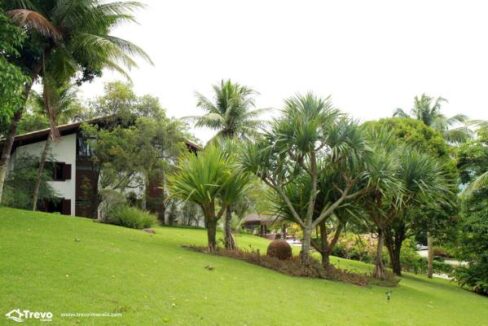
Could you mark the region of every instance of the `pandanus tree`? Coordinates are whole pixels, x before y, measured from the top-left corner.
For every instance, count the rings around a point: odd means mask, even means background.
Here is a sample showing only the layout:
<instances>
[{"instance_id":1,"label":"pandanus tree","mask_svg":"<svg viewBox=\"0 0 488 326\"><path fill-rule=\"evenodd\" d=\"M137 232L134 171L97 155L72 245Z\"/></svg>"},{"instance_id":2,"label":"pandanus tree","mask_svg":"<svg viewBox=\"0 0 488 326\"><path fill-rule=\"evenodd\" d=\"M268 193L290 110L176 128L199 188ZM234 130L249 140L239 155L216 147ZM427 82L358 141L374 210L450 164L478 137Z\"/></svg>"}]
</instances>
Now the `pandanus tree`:
<instances>
[{"instance_id":1,"label":"pandanus tree","mask_svg":"<svg viewBox=\"0 0 488 326\"><path fill-rule=\"evenodd\" d=\"M204 216L207 229L208 247L209 251L215 251L217 247L216 236L216 230L218 222L230 205L242 196L244 196L250 184L250 175L244 171L241 170L234 154L222 150L227 146L219 146L219 144L211 144L197 155L189 153L181 159L176 170L169 178L169 186L172 197L185 201L189 201L198 204L201 208Z\"/></svg>"},{"instance_id":2,"label":"pandanus tree","mask_svg":"<svg viewBox=\"0 0 488 326\"><path fill-rule=\"evenodd\" d=\"M400 253L403 241L411 234L407 233L413 229L408 226L422 217L416 216L422 206L437 207L445 204L449 201L451 190L447 179L439 163L429 155L422 153L410 146L399 143L392 133L383 129L371 128L367 134L374 153L369 159L367 173L368 193L360 199L369 220L376 229L378 236L378 243L374 275L378 278L384 278L384 268L382 260L382 249L385 244L387 246L393 271L396 275L401 275Z\"/></svg>"},{"instance_id":3,"label":"pandanus tree","mask_svg":"<svg viewBox=\"0 0 488 326\"><path fill-rule=\"evenodd\" d=\"M401 264L400 260L401 248L404 240L411 235L414 230L413 225L424 222L422 220L431 216L427 213L432 210L443 211L448 207L453 206L455 198L455 181L445 171L438 160L429 155L408 147L398 155L399 167L397 174L403 185L404 191L399 210L392 221L391 226L385 234L385 243L388 250L393 271L396 275L401 275ZM424 208L425 216L418 214Z\"/></svg>"},{"instance_id":4,"label":"pandanus tree","mask_svg":"<svg viewBox=\"0 0 488 326\"><path fill-rule=\"evenodd\" d=\"M367 187L367 191L360 199L358 204L362 206L366 223L370 225L371 231L377 235L377 245L374 262L375 266L373 276L379 279L384 279L386 275L383 260L383 251L385 234L400 207L404 191L402 181L397 177L398 164L397 155L405 148L397 146L392 134L385 129L366 129L365 134L372 149L372 154L368 157L365 182L364 187Z\"/></svg>"},{"instance_id":5,"label":"pandanus tree","mask_svg":"<svg viewBox=\"0 0 488 326\"><path fill-rule=\"evenodd\" d=\"M346 227L349 222L353 221L357 222L360 212L354 201L348 201L337 208L334 213L327 218L322 220L315 229L316 237L311 239L311 245L316 251L320 253L323 267L327 269L330 265L330 256L339 239L342 232ZM336 202L341 194L336 187L342 183L340 172L336 169L329 169L323 174L319 176L318 187L319 191L315 203L313 218L315 221L320 215L321 209L329 203ZM303 175L286 186L284 191L297 213L301 216L305 216L311 188L311 178L307 175ZM284 200L278 195L274 194L273 198L275 213L286 221L295 222L293 214Z\"/></svg>"},{"instance_id":6,"label":"pandanus tree","mask_svg":"<svg viewBox=\"0 0 488 326\"><path fill-rule=\"evenodd\" d=\"M150 61L148 57L142 49L123 39L110 35L112 28L124 22L134 22L132 11L141 7L141 3L124 1L110 2L95 0L83 0L77 1L65 0L33 1L6 0L0 6L12 22L20 26L26 31L27 37L22 47L19 51L19 56L10 58L30 78L24 85L23 97L25 102L17 109L12 117L0 158L0 201L13 143L17 129L17 125L22 116L25 104L33 85L43 74L43 68L48 61L54 68L51 73L55 76L62 76L63 80L75 77L78 83L88 81L101 74L104 68L112 69L126 75L124 68L135 67L136 63L133 58L139 56ZM56 129L51 120L54 134L56 134Z\"/></svg>"},{"instance_id":7,"label":"pandanus tree","mask_svg":"<svg viewBox=\"0 0 488 326\"><path fill-rule=\"evenodd\" d=\"M446 141L452 144L459 144L464 143L473 138L473 131L468 127L473 126L485 125L485 122L477 120L470 120L465 114L457 114L451 117L447 117L441 112L442 106L447 100L441 97L435 99L422 93L422 96L416 96L414 100L414 105L409 116L403 109L397 109L393 115L398 117L411 118L421 121L427 126L432 128L440 132ZM427 232L428 260L428 277L432 278L433 254L433 239L430 228Z\"/></svg>"},{"instance_id":8,"label":"pandanus tree","mask_svg":"<svg viewBox=\"0 0 488 326\"><path fill-rule=\"evenodd\" d=\"M351 121L338 110L333 107L329 99L322 99L310 93L305 95L299 95L286 100L281 116L273 121L270 131L266 132L260 140L247 145L243 155L242 163L245 169L255 174L268 185L285 204L295 223L299 225L303 231L303 238L301 254L301 260L306 266L310 261L309 253L311 248L312 233L315 228L333 215L335 211L349 200L356 198L363 192L355 187L363 176L360 172L362 163L361 156L367 151L367 147L355 123ZM338 181L332 185L338 195L330 201L324 202L322 207L316 207L318 196L321 190L319 183L320 177L327 174L328 169L341 169ZM304 208L300 209L294 205L287 192L287 187L294 183L299 183L302 178L309 178L309 194Z\"/></svg>"},{"instance_id":9,"label":"pandanus tree","mask_svg":"<svg viewBox=\"0 0 488 326\"><path fill-rule=\"evenodd\" d=\"M247 140L255 135L263 123L258 119L264 110L255 108L255 102L254 97L257 93L249 87L235 83L230 80L223 80L217 85L213 85L214 98L210 99L199 93L196 93L197 101L197 106L206 113L201 116L187 117L195 122L196 127L206 127L217 131L217 133L210 142L218 141L220 139L234 139ZM224 230L225 235L224 239L225 247L232 250L236 245L231 232L231 224L233 205L229 205L229 207L225 213Z\"/></svg>"}]
</instances>

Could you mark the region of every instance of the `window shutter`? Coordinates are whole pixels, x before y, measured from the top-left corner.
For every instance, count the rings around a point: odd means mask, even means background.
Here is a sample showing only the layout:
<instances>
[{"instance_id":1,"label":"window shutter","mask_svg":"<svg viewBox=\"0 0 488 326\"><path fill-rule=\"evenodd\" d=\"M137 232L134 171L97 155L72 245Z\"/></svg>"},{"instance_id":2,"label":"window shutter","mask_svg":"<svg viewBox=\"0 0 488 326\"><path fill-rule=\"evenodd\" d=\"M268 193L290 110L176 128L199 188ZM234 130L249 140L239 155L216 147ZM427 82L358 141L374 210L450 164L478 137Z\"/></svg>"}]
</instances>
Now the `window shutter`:
<instances>
[{"instance_id":1,"label":"window shutter","mask_svg":"<svg viewBox=\"0 0 488 326\"><path fill-rule=\"evenodd\" d=\"M71 164L63 164L63 180L71 180Z\"/></svg>"},{"instance_id":2,"label":"window shutter","mask_svg":"<svg viewBox=\"0 0 488 326\"><path fill-rule=\"evenodd\" d=\"M67 199L62 199L61 204L61 214L66 215L71 215L71 200Z\"/></svg>"}]
</instances>

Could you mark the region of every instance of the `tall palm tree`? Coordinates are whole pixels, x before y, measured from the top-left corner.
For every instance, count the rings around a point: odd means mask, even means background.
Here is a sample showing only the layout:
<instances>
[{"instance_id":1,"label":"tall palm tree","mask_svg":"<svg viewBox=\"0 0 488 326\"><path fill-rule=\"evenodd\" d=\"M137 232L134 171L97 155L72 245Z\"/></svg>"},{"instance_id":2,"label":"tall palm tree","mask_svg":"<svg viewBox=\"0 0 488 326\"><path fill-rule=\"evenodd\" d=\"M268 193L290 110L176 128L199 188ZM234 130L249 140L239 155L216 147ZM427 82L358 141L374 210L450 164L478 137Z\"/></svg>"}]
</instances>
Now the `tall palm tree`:
<instances>
[{"instance_id":1,"label":"tall palm tree","mask_svg":"<svg viewBox=\"0 0 488 326\"><path fill-rule=\"evenodd\" d=\"M261 115L265 109L255 109L255 102L254 97L257 93L253 90L245 86L235 83L230 80L222 80L219 85L213 85L214 96L213 101L199 93L196 93L198 107L205 111L205 115L188 117L196 122L195 126L202 127L207 127L217 131L215 138L221 137L228 138L236 138L247 139L256 134L257 129L262 125L262 121L256 119Z\"/></svg>"},{"instance_id":2,"label":"tall palm tree","mask_svg":"<svg viewBox=\"0 0 488 326\"><path fill-rule=\"evenodd\" d=\"M230 80L222 80L219 85L213 85L214 95L214 99L211 100L199 93L196 93L197 101L197 106L205 111L205 115L199 116L188 117L196 122L195 125L199 127L207 127L218 132L211 141L221 138L231 138L248 139L255 135L262 124L262 121L258 120L259 115L263 113L264 109L255 109L255 103L254 99L255 91L245 86L235 83ZM232 205L230 205L225 215L225 220L224 224L225 236L224 242L227 249L235 249L235 243L231 231Z\"/></svg>"},{"instance_id":3,"label":"tall palm tree","mask_svg":"<svg viewBox=\"0 0 488 326\"><path fill-rule=\"evenodd\" d=\"M111 28L121 23L135 21L132 12L143 5L135 1L122 1L110 2L98 0L81 0L77 1L65 0L33 0L29 1L21 0L5 0L0 8L5 11L12 21L25 29L28 35L28 39L24 44L19 57L16 62L30 78L24 88L24 100L26 101L33 85L43 73L43 68L46 62L56 68L52 70L54 78L67 79L78 74L77 82L81 83L100 75L103 68L108 68L126 75L124 68L136 67L134 57L138 56L150 61L146 53L135 45L125 40L110 35ZM18 121L21 119L25 104L16 110L7 133L0 159L0 201L14 139L16 134ZM56 135L55 126L50 118L53 130Z\"/></svg>"},{"instance_id":4,"label":"tall palm tree","mask_svg":"<svg viewBox=\"0 0 488 326\"><path fill-rule=\"evenodd\" d=\"M76 90L74 86L67 83L59 83L53 80L44 72L43 81L43 94L31 93L38 110L45 114L48 113L48 117L51 122L51 126L57 126L59 122L67 122L78 113ZM37 205L42 176L52 140L56 140L51 128L50 133L46 139L43 150L41 153L37 177L33 192L32 203L32 210L37 210Z\"/></svg>"},{"instance_id":5,"label":"tall palm tree","mask_svg":"<svg viewBox=\"0 0 488 326\"><path fill-rule=\"evenodd\" d=\"M472 123L466 115L458 114L451 117L447 117L441 113L442 104L447 102L447 100L441 97L435 99L423 93L420 97L416 96L414 99L414 105L409 115L403 109L399 108L395 111L393 116L398 117L407 117L416 119L421 121L426 125L441 132L446 140L452 143L459 143L464 142L473 137L472 131L467 126ZM456 127L452 127L460 124L462 125Z\"/></svg>"}]
</instances>

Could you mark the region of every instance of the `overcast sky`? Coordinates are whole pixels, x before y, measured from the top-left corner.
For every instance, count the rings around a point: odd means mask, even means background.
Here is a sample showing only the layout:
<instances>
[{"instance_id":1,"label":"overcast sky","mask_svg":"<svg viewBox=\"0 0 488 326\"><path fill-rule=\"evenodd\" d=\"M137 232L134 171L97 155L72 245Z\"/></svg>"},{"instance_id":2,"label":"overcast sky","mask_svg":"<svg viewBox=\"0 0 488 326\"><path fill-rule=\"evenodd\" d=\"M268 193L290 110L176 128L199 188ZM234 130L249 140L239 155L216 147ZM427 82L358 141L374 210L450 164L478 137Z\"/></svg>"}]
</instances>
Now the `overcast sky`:
<instances>
[{"instance_id":1,"label":"overcast sky","mask_svg":"<svg viewBox=\"0 0 488 326\"><path fill-rule=\"evenodd\" d=\"M488 119L487 79L488 75L488 3L481 1L407 1L343 0L331 1L187 0L169 1L145 0L147 8L136 13L138 24L120 26L114 33L139 45L152 57L154 67L141 62L140 67L130 72L136 93L156 95L170 115L176 117L200 114L194 95L195 91L211 96L211 85L228 78L258 90L257 106L280 108L284 99L299 92L312 91L321 96L331 95L334 104L361 121L390 116L396 107L410 109L415 95L423 93L445 97L450 102L443 107L446 114L463 113L478 119ZM89 97L101 94L103 82L123 78L107 72L102 79L83 87L83 96ZM193 131L203 142L211 137L213 132L201 129Z\"/></svg>"}]
</instances>

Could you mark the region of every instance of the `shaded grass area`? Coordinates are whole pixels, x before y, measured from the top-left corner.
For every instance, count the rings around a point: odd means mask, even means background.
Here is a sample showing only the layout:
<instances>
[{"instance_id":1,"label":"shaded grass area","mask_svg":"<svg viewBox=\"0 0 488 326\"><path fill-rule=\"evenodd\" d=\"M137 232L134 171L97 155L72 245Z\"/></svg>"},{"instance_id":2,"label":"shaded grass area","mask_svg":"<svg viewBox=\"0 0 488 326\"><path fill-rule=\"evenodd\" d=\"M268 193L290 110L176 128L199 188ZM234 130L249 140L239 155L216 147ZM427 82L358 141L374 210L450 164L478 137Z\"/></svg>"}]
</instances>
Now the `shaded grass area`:
<instances>
[{"instance_id":1,"label":"shaded grass area","mask_svg":"<svg viewBox=\"0 0 488 326\"><path fill-rule=\"evenodd\" d=\"M53 324L70 325L146 325L157 324L180 325L447 325L483 325L488 323L488 299L461 289L445 280L430 280L420 276L406 275L393 291L391 302L386 301L385 287L360 287L333 281L292 277L258 266L224 257L206 255L181 248L184 244L205 245L206 235L203 230L158 227L154 235L141 231L97 223L87 219L10 209L0 207L0 325L6 322L4 314L14 308L54 312ZM237 244L244 248L266 249L267 240L247 235L236 235ZM62 318L60 312L121 312L123 317ZM341 268L370 273L372 266L363 263L335 258L331 261ZM206 268L209 264L214 268L211 272Z\"/></svg>"}]
</instances>

